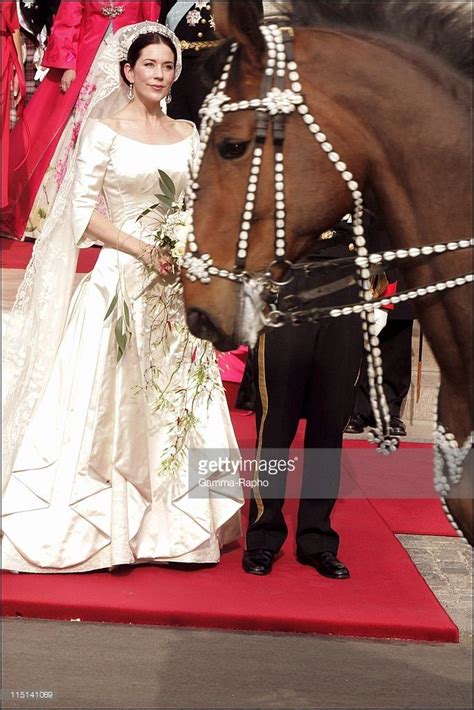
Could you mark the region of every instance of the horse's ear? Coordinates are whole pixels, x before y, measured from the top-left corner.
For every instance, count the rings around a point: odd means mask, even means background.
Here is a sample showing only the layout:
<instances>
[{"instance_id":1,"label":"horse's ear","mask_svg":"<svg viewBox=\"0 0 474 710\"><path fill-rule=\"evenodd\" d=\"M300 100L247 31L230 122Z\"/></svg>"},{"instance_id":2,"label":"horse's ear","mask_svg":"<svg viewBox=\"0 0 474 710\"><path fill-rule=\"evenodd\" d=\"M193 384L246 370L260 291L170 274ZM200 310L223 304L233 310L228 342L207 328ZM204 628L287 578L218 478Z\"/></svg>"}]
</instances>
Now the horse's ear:
<instances>
[{"instance_id":1,"label":"horse's ear","mask_svg":"<svg viewBox=\"0 0 474 710\"><path fill-rule=\"evenodd\" d=\"M265 44L259 28L259 24L263 16L263 6L261 0L212 0L212 10L218 34L225 39L232 38L242 46L250 62L257 66L261 65L265 51Z\"/></svg>"}]
</instances>

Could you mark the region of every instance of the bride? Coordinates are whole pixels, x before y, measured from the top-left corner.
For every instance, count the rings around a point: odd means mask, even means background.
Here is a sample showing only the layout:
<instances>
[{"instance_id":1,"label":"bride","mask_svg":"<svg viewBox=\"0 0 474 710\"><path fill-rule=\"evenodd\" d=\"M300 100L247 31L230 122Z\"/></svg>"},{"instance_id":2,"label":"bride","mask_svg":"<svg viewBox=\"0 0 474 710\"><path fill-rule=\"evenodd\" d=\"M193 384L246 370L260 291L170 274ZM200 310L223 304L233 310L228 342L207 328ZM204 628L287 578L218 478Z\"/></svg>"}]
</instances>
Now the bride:
<instances>
[{"instance_id":1,"label":"bride","mask_svg":"<svg viewBox=\"0 0 474 710\"><path fill-rule=\"evenodd\" d=\"M181 53L177 37L163 25L148 22L122 28L105 51L100 62L103 76L83 127L79 145L33 255L10 317L5 343L3 568L25 572L76 572L144 562L217 563L221 547L240 535L241 489L229 474L217 472L219 487L203 486L192 450L220 449L236 457L237 448L212 347L192 337L186 329L179 282L162 285L149 277L150 269L159 270L159 260L151 246L156 209L143 216L161 191L159 169L170 176L181 196L187 184L188 166L198 148L198 135L192 123L170 120L159 107L181 70ZM104 245L95 267L71 296L78 250L99 241ZM126 310L128 341L117 363L117 323ZM154 285L144 289L146 279ZM213 482L206 472L205 483Z\"/></svg>"}]
</instances>

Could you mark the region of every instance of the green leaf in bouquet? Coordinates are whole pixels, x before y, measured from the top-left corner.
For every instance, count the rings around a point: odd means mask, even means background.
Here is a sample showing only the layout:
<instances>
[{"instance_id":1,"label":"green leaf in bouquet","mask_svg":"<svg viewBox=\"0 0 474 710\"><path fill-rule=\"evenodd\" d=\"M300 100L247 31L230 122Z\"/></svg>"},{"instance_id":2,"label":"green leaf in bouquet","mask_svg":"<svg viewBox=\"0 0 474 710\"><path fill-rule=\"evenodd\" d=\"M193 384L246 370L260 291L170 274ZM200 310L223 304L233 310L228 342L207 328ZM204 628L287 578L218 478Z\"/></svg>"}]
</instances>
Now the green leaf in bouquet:
<instances>
[{"instance_id":1,"label":"green leaf in bouquet","mask_svg":"<svg viewBox=\"0 0 474 710\"><path fill-rule=\"evenodd\" d=\"M174 183L170 176L165 172L159 169L160 182L160 186L164 194L168 195L174 202L176 198L176 188Z\"/></svg>"},{"instance_id":2,"label":"green leaf in bouquet","mask_svg":"<svg viewBox=\"0 0 474 710\"><path fill-rule=\"evenodd\" d=\"M169 208L173 208L175 205L174 199L164 194L158 194L157 196L163 204Z\"/></svg>"},{"instance_id":3,"label":"green leaf in bouquet","mask_svg":"<svg viewBox=\"0 0 474 710\"><path fill-rule=\"evenodd\" d=\"M118 295L117 292L109 305L105 316L104 319L105 322L107 320L115 308L117 304L118 299Z\"/></svg>"},{"instance_id":4,"label":"green leaf in bouquet","mask_svg":"<svg viewBox=\"0 0 474 710\"><path fill-rule=\"evenodd\" d=\"M130 328L130 314L129 307L126 301L124 299L123 306L124 310L124 314L125 322L128 328Z\"/></svg>"},{"instance_id":5,"label":"green leaf in bouquet","mask_svg":"<svg viewBox=\"0 0 474 710\"><path fill-rule=\"evenodd\" d=\"M143 217L147 215L152 211L158 207L159 207L160 203L158 202L145 209L136 219L137 222ZM159 197L158 195L155 197Z\"/></svg>"},{"instance_id":6,"label":"green leaf in bouquet","mask_svg":"<svg viewBox=\"0 0 474 710\"><path fill-rule=\"evenodd\" d=\"M115 338L117 343L118 349L123 351L122 355L125 350L127 342L127 335L124 331L124 319L122 315L117 321L115 325Z\"/></svg>"}]
</instances>

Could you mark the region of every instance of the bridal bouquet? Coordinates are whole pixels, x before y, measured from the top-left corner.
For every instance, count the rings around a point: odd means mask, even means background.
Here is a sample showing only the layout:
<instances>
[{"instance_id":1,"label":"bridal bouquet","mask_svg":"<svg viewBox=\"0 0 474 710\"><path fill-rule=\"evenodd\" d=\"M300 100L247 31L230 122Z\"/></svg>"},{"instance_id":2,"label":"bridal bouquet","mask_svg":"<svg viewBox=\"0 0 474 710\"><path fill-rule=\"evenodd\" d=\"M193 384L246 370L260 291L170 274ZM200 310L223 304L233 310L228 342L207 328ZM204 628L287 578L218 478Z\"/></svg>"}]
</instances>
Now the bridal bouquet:
<instances>
[{"instance_id":1,"label":"bridal bouquet","mask_svg":"<svg viewBox=\"0 0 474 710\"><path fill-rule=\"evenodd\" d=\"M158 202L152 205L141 214L138 219L142 218L162 206L166 208L164 219L160 221L157 229L153 234L153 240L151 250L151 254L153 266L148 270L155 273L155 277L145 289L147 290L156 283L163 280L167 283L176 280L181 266L185 251L188 228L188 214L177 200L176 189L173 181L165 171L159 170L161 194L156 195Z\"/></svg>"},{"instance_id":2,"label":"bridal bouquet","mask_svg":"<svg viewBox=\"0 0 474 710\"><path fill-rule=\"evenodd\" d=\"M136 220L147 218L145 228L149 266L137 264L143 278L141 292L128 295L126 280L119 279L116 293L107 310L104 320L113 319L117 364L121 361L132 341L136 311L141 325L141 355L135 348L135 356L141 357L143 367L140 380L135 387L136 394L144 393L152 416L158 416L161 430L168 430L168 445L164 445L157 472L161 475L175 475L185 465L190 441L202 424L200 417L205 416L208 406L218 390L223 391L219 379L213 345L198 340L189 332L185 320L182 285L179 279L179 272L185 252L188 229L188 216L178 198L173 180L164 171L159 171L160 194L156 195L157 201L146 209Z\"/></svg>"},{"instance_id":3,"label":"bridal bouquet","mask_svg":"<svg viewBox=\"0 0 474 710\"><path fill-rule=\"evenodd\" d=\"M158 284L165 286L173 286L167 300L174 299L181 291L181 287L178 281L178 275L185 252L188 229L188 214L183 208L183 204L179 202L176 193L176 188L172 179L166 172L159 170L159 182L161 193L156 195L158 201L146 209L138 216L137 221L161 208L165 208L164 217L160 209L156 222L156 229L148 234L150 240L149 246L150 266L143 265L144 277L153 277L145 282L143 288L135 298L142 296L153 300L152 289ZM131 336L130 323L130 308L119 281L116 293L107 310L104 320L106 320L115 312L117 316L114 328L115 337L117 348L117 363L122 359ZM160 304L164 301L161 294L159 298ZM168 302L166 311L172 303Z\"/></svg>"}]
</instances>

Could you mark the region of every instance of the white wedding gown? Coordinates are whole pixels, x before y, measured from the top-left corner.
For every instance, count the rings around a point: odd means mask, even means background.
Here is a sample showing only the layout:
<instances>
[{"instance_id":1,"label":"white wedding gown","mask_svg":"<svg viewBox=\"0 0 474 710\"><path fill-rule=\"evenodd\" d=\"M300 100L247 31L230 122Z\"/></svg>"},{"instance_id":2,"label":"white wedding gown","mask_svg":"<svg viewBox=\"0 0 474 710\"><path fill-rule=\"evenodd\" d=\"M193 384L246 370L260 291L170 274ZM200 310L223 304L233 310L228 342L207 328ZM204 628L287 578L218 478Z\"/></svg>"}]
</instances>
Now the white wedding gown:
<instances>
[{"instance_id":1,"label":"white wedding gown","mask_svg":"<svg viewBox=\"0 0 474 710\"><path fill-rule=\"evenodd\" d=\"M214 490L197 485L196 471L189 471L187 447L222 449L236 457L237 447L212 346L193 338L186 329L179 285L153 288L153 292L141 296L145 276L137 259L103 246L94 270L81 281L71 302L67 323L49 381L24 437L6 489L3 504L3 568L27 572L77 572L135 563L172 561L201 563L218 562L221 547L240 536L241 490L228 473L217 474L220 479L228 477L231 485ZM89 246L83 234L102 192L112 223L145 238L150 231L151 217L137 221L137 217L155 201L159 188L158 168L171 176L179 193L185 189L188 164L196 147L196 133L172 145L149 145L121 136L101 121L90 119L85 128L77 164L72 206L73 231L79 246ZM130 338L123 357L117 365L114 329L117 316L103 319L119 285L130 307Z\"/></svg>"}]
</instances>

